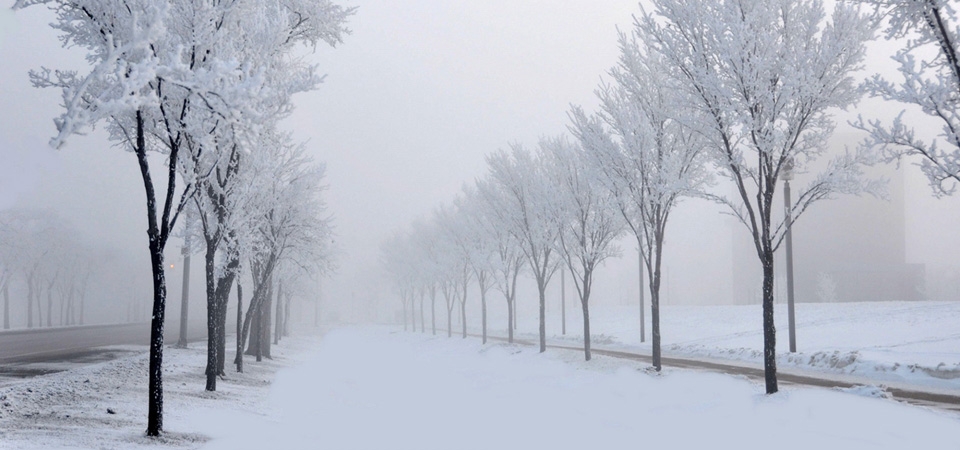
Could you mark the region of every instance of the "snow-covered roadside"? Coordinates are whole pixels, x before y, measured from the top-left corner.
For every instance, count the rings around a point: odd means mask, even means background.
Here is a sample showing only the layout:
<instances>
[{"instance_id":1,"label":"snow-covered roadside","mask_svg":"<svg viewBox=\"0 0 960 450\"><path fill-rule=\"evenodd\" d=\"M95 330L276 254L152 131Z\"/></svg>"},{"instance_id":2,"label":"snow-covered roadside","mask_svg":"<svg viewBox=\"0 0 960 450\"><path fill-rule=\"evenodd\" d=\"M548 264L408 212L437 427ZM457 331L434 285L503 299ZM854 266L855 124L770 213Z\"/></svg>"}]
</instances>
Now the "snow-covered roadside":
<instances>
[{"instance_id":1,"label":"snow-covered roadside","mask_svg":"<svg viewBox=\"0 0 960 450\"><path fill-rule=\"evenodd\" d=\"M556 350L540 355L535 348L497 343L481 345L478 339L462 339L400 332L378 328L355 328L331 331L311 359L278 375L271 402L279 412L277 421L238 414L233 423L243 424L228 430L227 423L204 449L268 448L383 449L551 449L690 448L787 449L836 448L852 449L955 448L960 445L960 417L954 414L906 405L874 396L872 390L843 392L786 385L778 395L765 396L761 385L737 377L668 368L660 375L647 373L635 362L598 355L589 363L582 362L580 352Z\"/></svg>"},{"instance_id":2,"label":"snow-covered roadside","mask_svg":"<svg viewBox=\"0 0 960 450\"><path fill-rule=\"evenodd\" d=\"M778 367L785 370L832 375L852 376L875 383L918 387L956 393L960 390L960 334L956 325L960 322L960 302L876 302L872 303L801 303L796 306L798 353L788 354L786 307L779 304L774 308L777 331ZM662 307L661 324L664 356L717 360L759 366L762 361L761 313L759 305L719 306L667 306ZM650 328L647 324L647 342L640 343L638 312L635 306L600 305L591 307L591 330L595 347L650 354ZM582 325L579 306L568 304L566 336L560 333L560 310L554 303L547 310L547 333L549 339L576 345L582 343ZM527 339L536 339L537 319L535 314L520 314L518 336ZM491 302L490 333L505 336L505 314L496 303ZM470 332L479 332L478 313L467 311Z\"/></svg>"},{"instance_id":3,"label":"snow-covered roadside","mask_svg":"<svg viewBox=\"0 0 960 450\"><path fill-rule=\"evenodd\" d=\"M164 352L164 436L158 440L145 438L148 354L145 347L136 355L61 372L13 382L0 387L0 449L111 449L170 448L197 448L210 438L203 423L195 420L196 411L205 409L228 415L238 411L271 418L276 412L268 406L269 386L280 368L296 363L320 340L318 336L291 337L272 349L274 359L258 363L247 360L244 374L237 374L228 367L227 378L218 382L218 392L204 392L206 351L204 345L194 345L187 349L166 348Z\"/></svg>"}]
</instances>

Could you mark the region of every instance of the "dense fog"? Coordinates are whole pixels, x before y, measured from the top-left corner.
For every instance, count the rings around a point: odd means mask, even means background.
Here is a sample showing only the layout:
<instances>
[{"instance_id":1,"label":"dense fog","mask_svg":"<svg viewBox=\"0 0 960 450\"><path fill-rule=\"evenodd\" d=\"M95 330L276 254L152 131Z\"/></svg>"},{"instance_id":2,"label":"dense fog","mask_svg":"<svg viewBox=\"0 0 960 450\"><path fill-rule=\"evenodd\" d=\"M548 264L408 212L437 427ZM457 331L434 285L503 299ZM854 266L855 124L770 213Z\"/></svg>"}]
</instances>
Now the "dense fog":
<instances>
[{"instance_id":1,"label":"dense fog","mask_svg":"<svg viewBox=\"0 0 960 450\"><path fill-rule=\"evenodd\" d=\"M329 75L317 91L295 97L297 111L284 125L308 140L308 151L318 160L327 162L328 207L334 218L340 268L334 275L303 287L304 312L318 299L332 317L345 321L395 320L401 302L383 278L377 247L392 233L450 201L461 185L486 175L484 156L518 141L532 146L541 135L566 132L569 104L596 107L595 86L617 57L616 27L629 27L634 2L568 5L552 9L536 2L513 5L506 2L436 3L412 9L398 3L358 2L364 12L349 24L354 34L335 50L322 47L306 57ZM82 54L74 49L63 49L46 27L53 15L42 8L30 8L13 15L5 11L0 16L0 103L11 109L0 124L0 206L4 213L31 211L59 224L82 253L91 275L84 318L87 323L146 320L151 297L142 186L133 155L111 147L102 129L75 139L59 152L48 147L60 98L55 90L31 88L26 72L46 66L83 68ZM951 258L957 235L950 232L959 212L956 198L936 199L912 161L872 169L871 175L889 179L889 201L868 196L840 198L815 205L795 226L799 302L864 300L863 295L844 291L839 276L882 266L909 279L901 299L955 300L960 290L960 267ZM708 200L688 199L674 212L667 232L662 301L666 304L738 304L759 302L759 269L745 228ZM638 302L636 241L626 236L619 241L621 256L607 260L597 272L593 300L598 307ZM830 147L838 152L855 146L863 137L846 123L863 110L893 115L900 110L876 100L863 100L855 110L836 113L838 126ZM181 280L181 243L168 244L168 317L178 317ZM25 326L26 275L16 274L10 289L12 326ZM536 308L536 284L525 275L519 285L518 308ZM871 44L866 71L890 69L883 42ZM202 267L194 263L191 290L198 309L193 319L202 320ZM549 285L550 305L559 304L559 278ZM713 190L726 193L732 188L719 179ZM61 299L55 294L55 323ZM781 250L776 269L783 267Z\"/></svg>"}]
</instances>

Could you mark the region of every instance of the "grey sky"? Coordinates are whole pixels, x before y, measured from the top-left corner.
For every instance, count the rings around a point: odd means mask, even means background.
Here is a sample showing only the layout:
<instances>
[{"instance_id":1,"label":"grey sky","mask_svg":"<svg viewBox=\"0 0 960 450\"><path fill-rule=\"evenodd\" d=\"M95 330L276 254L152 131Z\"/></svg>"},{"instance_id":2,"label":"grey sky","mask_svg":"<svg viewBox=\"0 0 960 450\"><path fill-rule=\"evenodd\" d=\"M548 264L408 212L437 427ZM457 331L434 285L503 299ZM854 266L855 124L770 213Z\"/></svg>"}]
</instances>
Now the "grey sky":
<instances>
[{"instance_id":1,"label":"grey sky","mask_svg":"<svg viewBox=\"0 0 960 450\"><path fill-rule=\"evenodd\" d=\"M337 49L321 47L307 57L329 76L318 91L296 97L298 109L285 124L328 166L329 208L336 217L340 244L345 252L341 279L332 283L331 294L345 296L359 275L375 269L379 242L391 231L403 227L453 196L461 185L485 173L484 155L515 141L534 146L539 136L565 132L569 103L594 107L593 91L603 72L617 60L616 26L627 27L638 8L636 1L547 1L466 0L370 1L351 0L343 4L361 7L349 23L353 31ZM43 66L84 68L80 49L61 50L54 31L47 26L53 15L39 7L16 12L0 11L0 209L16 204L34 204L55 208L78 225L89 237L138 252L145 247L142 188L133 157L109 146L102 132L72 139L68 148L56 153L45 144L55 131L51 119L60 113L58 92L30 88L26 71ZM709 280L723 276L727 259L721 252L707 258L695 250L715 245L729 245L729 228L703 233L725 223L710 204L708 214L695 214L690 202L676 215L668 250L687 251L689 257L667 257L668 277L683 278L684 265L718 266L697 275ZM908 176L909 206L908 257L947 260L941 241L955 237L937 228L960 219L956 199L933 201L920 177ZM612 263L602 277L622 285L628 284L636 269L634 247L627 241L623 263ZM609 295L624 295L616 288Z\"/></svg>"}]
</instances>

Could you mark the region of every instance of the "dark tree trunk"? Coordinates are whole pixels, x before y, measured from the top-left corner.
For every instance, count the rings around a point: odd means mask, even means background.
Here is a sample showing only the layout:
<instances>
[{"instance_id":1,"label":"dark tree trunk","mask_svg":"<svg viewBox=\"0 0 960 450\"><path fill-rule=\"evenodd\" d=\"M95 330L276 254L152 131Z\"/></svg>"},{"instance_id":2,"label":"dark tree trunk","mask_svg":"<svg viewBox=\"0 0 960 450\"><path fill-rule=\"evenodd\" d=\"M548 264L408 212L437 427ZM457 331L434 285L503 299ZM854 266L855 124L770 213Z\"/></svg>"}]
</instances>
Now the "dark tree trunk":
<instances>
[{"instance_id":1,"label":"dark tree trunk","mask_svg":"<svg viewBox=\"0 0 960 450\"><path fill-rule=\"evenodd\" d=\"M163 340L166 292L165 275L163 270L164 262L163 250L160 248L158 240L155 236L151 236L151 259L153 267L153 285L154 291L153 314L151 325L151 339L150 343L148 400L148 421L147 436L158 436L163 430L163 399L162 376Z\"/></svg>"},{"instance_id":2,"label":"dark tree trunk","mask_svg":"<svg viewBox=\"0 0 960 450\"><path fill-rule=\"evenodd\" d=\"M661 353L661 339L659 318L660 314L659 307L659 296L661 276L659 267L658 266L651 280L651 300L652 342L652 364L656 371L662 370Z\"/></svg>"},{"instance_id":3,"label":"dark tree trunk","mask_svg":"<svg viewBox=\"0 0 960 450\"><path fill-rule=\"evenodd\" d=\"M283 326L283 318L282 309L283 303L282 299L283 293L283 287L282 278L278 280L278 285L276 299L276 308L275 313L276 315L274 327L274 339L273 344L275 345L279 343Z\"/></svg>"},{"instance_id":4,"label":"dark tree trunk","mask_svg":"<svg viewBox=\"0 0 960 450\"><path fill-rule=\"evenodd\" d=\"M561 269L561 320L562 330L561 334L566 336L566 317L565 286L565 276L566 270Z\"/></svg>"},{"instance_id":5,"label":"dark tree trunk","mask_svg":"<svg viewBox=\"0 0 960 450\"><path fill-rule=\"evenodd\" d=\"M408 309L407 305L408 301L405 297L402 302L403 306L403 318L404 332L408 331L408 313L407 309Z\"/></svg>"},{"instance_id":6,"label":"dark tree trunk","mask_svg":"<svg viewBox=\"0 0 960 450\"><path fill-rule=\"evenodd\" d=\"M208 391L215 391L218 372L217 349L217 328L219 316L219 303L216 297L216 281L215 266L216 244L208 240L206 244L206 248L204 260L205 268L205 284L207 300L207 359L205 371L206 379L206 385L205 389Z\"/></svg>"},{"instance_id":7,"label":"dark tree trunk","mask_svg":"<svg viewBox=\"0 0 960 450\"><path fill-rule=\"evenodd\" d=\"M586 361L591 361L591 337L590 332L589 309L587 300L585 299L582 303L583 318L584 336L584 352Z\"/></svg>"},{"instance_id":8,"label":"dark tree trunk","mask_svg":"<svg viewBox=\"0 0 960 450\"><path fill-rule=\"evenodd\" d=\"M256 306L254 306L254 299L251 299L251 303L250 307L254 309L252 319L249 328L249 338L247 344L246 350L243 354L250 356L256 356L256 351L260 345L259 343L261 334L262 315L261 311L262 305L262 301L256 301Z\"/></svg>"},{"instance_id":9,"label":"dark tree trunk","mask_svg":"<svg viewBox=\"0 0 960 450\"><path fill-rule=\"evenodd\" d=\"M261 309L261 324L260 328L261 334L259 341L259 345L257 349L257 361L260 362L265 357L271 360L271 341L272 309L274 293L272 274L268 279L267 293Z\"/></svg>"},{"instance_id":10,"label":"dark tree trunk","mask_svg":"<svg viewBox=\"0 0 960 450\"><path fill-rule=\"evenodd\" d=\"M163 252L170 229L175 223L176 212L172 221L168 222L173 204L176 179L176 170L178 147L173 145L168 158L166 195L161 220L158 221L155 191L148 164L142 115L139 109L136 113L136 144L134 149L136 154L145 189L148 225L147 229L151 259L154 293L149 362L148 405L148 423L146 432L147 436L159 436L162 431L163 417L162 362L163 353L166 289Z\"/></svg>"},{"instance_id":11,"label":"dark tree trunk","mask_svg":"<svg viewBox=\"0 0 960 450\"><path fill-rule=\"evenodd\" d=\"M584 329L584 343L585 361L591 361L591 339L589 313L589 302L592 285L592 269L585 269L582 281L581 300Z\"/></svg>"},{"instance_id":12,"label":"dark tree trunk","mask_svg":"<svg viewBox=\"0 0 960 450\"><path fill-rule=\"evenodd\" d=\"M237 286L237 304L238 302L237 311L236 334L236 353L237 357L235 361L238 373L243 373L242 356L243 346L242 335L243 337L242 328L243 317L242 313L243 309L242 292L242 286L238 281Z\"/></svg>"},{"instance_id":13,"label":"dark tree trunk","mask_svg":"<svg viewBox=\"0 0 960 450\"><path fill-rule=\"evenodd\" d=\"M764 250L763 255L763 298L762 303L764 342L764 373L766 393L771 394L778 392L778 384L776 374L776 333L774 321L774 263L772 250Z\"/></svg>"},{"instance_id":14,"label":"dark tree trunk","mask_svg":"<svg viewBox=\"0 0 960 450\"><path fill-rule=\"evenodd\" d=\"M289 328L291 308L292 297L289 295L286 296L284 309L283 330L283 336L288 338L289 334Z\"/></svg>"},{"instance_id":15,"label":"dark tree trunk","mask_svg":"<svg viewBox=\"0 0 960 450\"><path fill-rule=\"evenodd\" d=\"M425 292L421 292L420 299L420 315L421 333L425 333L425 323L424 306L424 302Z\"/></svg>"},{"instance_id":16,"label":"dark tree trunk","mask_svg":"<svg viewBox=\"0 0 960 450\"><path fill-rule=\"evenodd\" d=\"M546 284L543 277L538 277L539 305L539 349L540 353L546 352L545 312L545 296Z\"/></svg>"}]
</instances>

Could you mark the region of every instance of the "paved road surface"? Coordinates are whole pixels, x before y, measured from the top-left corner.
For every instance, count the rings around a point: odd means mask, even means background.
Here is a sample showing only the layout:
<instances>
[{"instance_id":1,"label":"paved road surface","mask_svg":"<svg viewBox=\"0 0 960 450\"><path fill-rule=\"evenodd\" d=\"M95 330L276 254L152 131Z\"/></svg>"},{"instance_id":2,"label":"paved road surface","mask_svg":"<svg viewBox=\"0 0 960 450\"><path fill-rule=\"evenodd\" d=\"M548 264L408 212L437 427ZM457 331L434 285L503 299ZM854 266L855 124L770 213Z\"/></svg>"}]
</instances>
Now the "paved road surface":
<instances>
[{"instance_id":1,"label":"paved road surface","mask_svg":"<svg viewBox=\"0 0 960 450\"><path fill-rule=\"evenodd\" d=\"M133 323L112 325L93 325L0 331L0 378L19 378L61 371L74 366L103 361L126 355L135 352L129 349L101 348L106 346L127 345L148 345L150 333L149 323ZM187 333L190 342L205 339L206 333L205 326L201 323L192 323ZM179 335L179 324L165 329L165 345L175 345Z\"/></svg>"}]
</instances>

